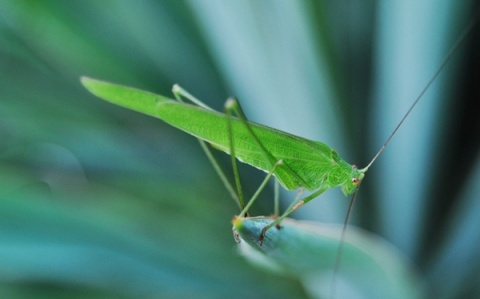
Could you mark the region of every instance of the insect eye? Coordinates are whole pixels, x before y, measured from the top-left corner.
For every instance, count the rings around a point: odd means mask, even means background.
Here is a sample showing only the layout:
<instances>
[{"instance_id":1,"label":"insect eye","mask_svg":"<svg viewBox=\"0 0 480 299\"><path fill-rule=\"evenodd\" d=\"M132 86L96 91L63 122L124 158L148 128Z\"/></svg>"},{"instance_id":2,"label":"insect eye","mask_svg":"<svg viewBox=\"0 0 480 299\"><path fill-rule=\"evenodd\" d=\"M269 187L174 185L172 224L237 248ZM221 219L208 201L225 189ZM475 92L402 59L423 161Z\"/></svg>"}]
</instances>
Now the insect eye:
<instances>
[{"instance_id":1,"label":"insect eye","mask_svg":"<svg viewBox=\"0 0 480 299\"><path fill-rule=\"evenodd\" d=\"M353 178L352 179L352 183L355 184L359 183L359 179L355 177Z\"/></svg>"},{"instance_id":2,"label":"insect eye","mask_svg":"<svg viewBox=\"0 0 480 299\"><path fill-rule=\"evenodd\" d=\"M353 164L352 167L353 169L357 169L358 168L356 164Z\"/></svg>"}]
</instances>

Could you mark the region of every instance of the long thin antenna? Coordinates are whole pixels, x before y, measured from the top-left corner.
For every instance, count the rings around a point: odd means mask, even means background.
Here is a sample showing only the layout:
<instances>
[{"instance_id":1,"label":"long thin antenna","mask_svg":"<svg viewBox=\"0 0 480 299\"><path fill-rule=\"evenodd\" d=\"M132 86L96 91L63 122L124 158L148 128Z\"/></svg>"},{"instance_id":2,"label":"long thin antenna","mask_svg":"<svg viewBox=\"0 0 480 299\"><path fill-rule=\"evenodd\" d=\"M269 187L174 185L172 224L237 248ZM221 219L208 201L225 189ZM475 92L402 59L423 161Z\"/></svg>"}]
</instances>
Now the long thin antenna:
<instances>
[{"instance_id":1,"label":"long thin antenna","mask_svg":"<svg viewBox=\"0 0 480 299\"><path fill-rule=\"evenodd\" d=\"M437 69L434 74L412 104L408 110L395 128L391 134L371 161L364 169L366 171L374 162L380 155L384 150L403 123L410 113L426 92L435 80L439 75L445 66L449 61L453 55L456 50L464 39L466 35L470 32L478 20L478 16L480 12L480 10L478 10L470 22L457 39Z\"/></svg>"},{"instance_id":2,"label":"long thin antenna","mask_svg":"<svg viewBox=\"0 0 480 299\"><path fill-rule=\"evenodd\" d=\"M361 182L360 182L350 202L345 219L340 239L339 247L338 247L335 259L334 267L333 272L332 282L330 286L330 294L329 298L335 298L336 284L336 279L339 267L340 267L341 256L343 251L343 246L344 242L343 242L345 237L347 225L349 222L352 210L353 210L354 203L355 203Z\"/></svg>"},{"instance_id":3,"label":"long thin antenna","mask_svg":"<svg viewBox=\"0 0 480 299\"><path fill-rule=\"evenodd\" d=\"M400 121L387 139L368 165L360 171L366 172L369 168L385 149L408 116L426 92L442 71L466 36L472 29L479 19L480 9L477 9L472 19L459 36L431 78L414 101ZM337 272L338 272L340 265L346 231L357 196L360 186L360 184L352 197L349 205L341 234L339 246L336 254L333 272L332 282L330 286L330 291L329 298L335 298Z\"/></svg>"}]
</instances>

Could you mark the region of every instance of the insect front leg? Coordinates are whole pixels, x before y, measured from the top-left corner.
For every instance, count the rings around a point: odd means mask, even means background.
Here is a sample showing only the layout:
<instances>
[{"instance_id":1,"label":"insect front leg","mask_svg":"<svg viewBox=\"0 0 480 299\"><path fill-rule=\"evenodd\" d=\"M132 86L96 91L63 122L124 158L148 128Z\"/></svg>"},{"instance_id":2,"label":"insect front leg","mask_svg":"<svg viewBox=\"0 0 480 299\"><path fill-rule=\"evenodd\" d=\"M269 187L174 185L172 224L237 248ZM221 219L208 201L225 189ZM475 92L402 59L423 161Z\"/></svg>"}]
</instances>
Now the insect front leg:
<instances>
[{"instance_id":1,"label":"insect front leg","mask_svg":"<svg viewBox=\"0 0 480 299\"><path fill-rule=\"evenodd\" d=\"M300 201L300 199L305 189L304 188L300 188L297 193L294 199L290 205L287 209L288 210L289 210L295 207ZM276 207L274 217L272 218L277 219L279 216L279 207ZM274 226L278 229L281 229L280 223L278 223Z\"/></svg>"}]
</instances>

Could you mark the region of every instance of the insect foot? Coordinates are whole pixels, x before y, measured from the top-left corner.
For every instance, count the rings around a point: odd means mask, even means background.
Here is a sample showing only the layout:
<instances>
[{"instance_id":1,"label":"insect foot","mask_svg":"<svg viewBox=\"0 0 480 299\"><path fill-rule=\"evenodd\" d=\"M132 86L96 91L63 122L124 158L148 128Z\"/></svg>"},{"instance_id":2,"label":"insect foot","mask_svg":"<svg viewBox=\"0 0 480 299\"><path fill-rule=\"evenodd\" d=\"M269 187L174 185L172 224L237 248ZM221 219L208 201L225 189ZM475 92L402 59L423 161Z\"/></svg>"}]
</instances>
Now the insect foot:
<instances>
[{"instance_id":1,"label":"insect foot","mask_svg":"<svg viewBox=\"0 0 480 299\"><path fill-rule=\"evenodd\" d=\"M235 226L233 226L232 229L233 236L236 243L241 243L241 239L239 234L238 231L237 231Z\"/></svg>"},{"instance_id":2,"label":"insect foot","mask_svg":"<svg viewBox=\"0 0 480 299\"><path fill-rule=\"evenodd\" d=\"M267 231L269 227L267 226L265 226L262 230L262 231L258 239L260 243L260 246L263 246L263 244L265 237Z\"/></svg>"},{"instance_id":3,"label":"insect foot","mask_svg":"<svg viewBox=\"0 0 480 299\"><path fill-rule=\"evenodd\" d=\"M271 228L271 226L266 225L262 230L260 235L258 239L260 243L260 246L262 246L266 235L267 230ZM281 226L278 222L276 225L275 223L275 228L279 230L283 228Z\"/></svg>"}]
</instances>

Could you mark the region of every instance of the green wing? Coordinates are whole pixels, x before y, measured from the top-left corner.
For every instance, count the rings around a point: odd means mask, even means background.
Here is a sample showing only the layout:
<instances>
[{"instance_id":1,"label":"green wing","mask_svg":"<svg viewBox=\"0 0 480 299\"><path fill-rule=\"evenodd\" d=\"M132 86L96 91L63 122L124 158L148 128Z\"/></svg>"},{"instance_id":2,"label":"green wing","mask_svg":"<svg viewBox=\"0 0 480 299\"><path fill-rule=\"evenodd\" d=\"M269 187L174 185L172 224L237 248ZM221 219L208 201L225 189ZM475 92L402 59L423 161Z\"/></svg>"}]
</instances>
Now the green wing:
<instances>
[{"instance_id":1,"label":"green wing","mask_svg":"<svg viewBox=\"0 0 480 299\"><path fill-rule=\"evenodd\" d=\"M228 153L230 149L227 126L227 119L225 114L205 109L200 107L179 102L162 96L131 88L83 77L82 82L85 87L95 95L109 102L161 119L169 124L194 136L210 143L215 147ZM264 146L276 160L282 159L284 163L276 169L275 175L279 181L286 189L291 190L304 187L310 190L317 189L324 181L326 176L338 162L344 162L334 158L338 156L332 148L320 142L316 142L296 136L271 128L251 122L249 123L254 133L261 141ZM235 154L239 160L267 172L272 168L272 164L258 147L243 123L238 119L232 117L232 129L234 138Z\"/></svg>"}]
</instances>

